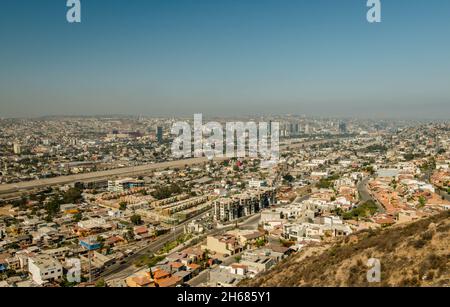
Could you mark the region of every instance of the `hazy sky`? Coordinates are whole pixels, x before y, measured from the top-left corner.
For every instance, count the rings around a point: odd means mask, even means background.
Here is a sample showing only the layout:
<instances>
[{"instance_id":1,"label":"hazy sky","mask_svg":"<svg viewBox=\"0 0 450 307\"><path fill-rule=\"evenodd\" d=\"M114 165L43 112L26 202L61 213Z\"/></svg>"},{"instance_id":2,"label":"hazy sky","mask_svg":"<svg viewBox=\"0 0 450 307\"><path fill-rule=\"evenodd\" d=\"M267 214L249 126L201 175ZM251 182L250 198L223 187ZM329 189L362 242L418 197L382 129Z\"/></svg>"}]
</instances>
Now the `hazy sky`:
<instances>
[{"instance_id":1,"label":"hazy sky","mask_svg":"<svg viewBox=\"0 0 450 307\"><path fill-rule=\"evenodd\" d=\"M67 24L65 0L0 0L0 117L21 117L47 115L115 114L188 115L200 112L206 115L279 114L291 113L324 116L403 117L450 118L450 0L382 0L382 24L369 24L366 19L366 0L82 0L82 24Z\"/></svg>"}]
</instances>

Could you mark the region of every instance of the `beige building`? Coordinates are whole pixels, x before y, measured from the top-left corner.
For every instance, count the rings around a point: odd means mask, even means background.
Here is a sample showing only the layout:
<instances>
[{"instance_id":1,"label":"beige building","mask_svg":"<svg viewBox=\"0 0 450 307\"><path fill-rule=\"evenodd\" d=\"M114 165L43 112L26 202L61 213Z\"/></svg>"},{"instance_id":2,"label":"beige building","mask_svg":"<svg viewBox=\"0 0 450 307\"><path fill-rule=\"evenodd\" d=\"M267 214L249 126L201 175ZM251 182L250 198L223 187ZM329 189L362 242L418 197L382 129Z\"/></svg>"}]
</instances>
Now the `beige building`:
<instances>
[{"instance_id":1,"label":"beige building","mask_svg":"<svg viewBox=\"0 0 450 307\"><path fill-rule=\"evenodd\" d=\"M243 247L235 236L227 234L228 235L218 236L219 237L213 236L208 236L206 245L201 247L203 250L207 250L210 252L224 256L230 256L240 252L243 250Z\"/></svg>"}]
</instances>

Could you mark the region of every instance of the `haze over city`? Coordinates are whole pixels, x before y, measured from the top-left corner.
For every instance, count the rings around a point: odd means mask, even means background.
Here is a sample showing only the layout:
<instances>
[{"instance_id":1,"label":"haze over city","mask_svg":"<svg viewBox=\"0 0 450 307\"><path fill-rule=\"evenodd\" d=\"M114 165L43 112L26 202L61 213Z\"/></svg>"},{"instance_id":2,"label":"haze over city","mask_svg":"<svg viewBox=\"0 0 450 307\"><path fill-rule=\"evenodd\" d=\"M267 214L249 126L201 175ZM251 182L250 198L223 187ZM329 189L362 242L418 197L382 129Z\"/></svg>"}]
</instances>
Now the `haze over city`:
<instances>
[{"instance_id":1,"label":"haze over city","mask_svg":"<svg viewBox=\"0 0 450 307\"><path fill-rule=\"evenodd\" d=\"M123 298L126 306L136 302L216 304L256 303L291 306L308 298L330 299L329 305L362 302L347 295L325 295L330 288L431 287L450 287L450 2L446 0L31 0L1 0L0 5L0 288L146 288L141 301L134 295L92 295L88 301ZM402 302L420 291L397 296ZM306 292L321 286L320 296ZM43 296L25 296L35 301Z\"/></svg>"},{"instance_id":2,"label":"haze over city","mask_svg":"<svg viewBox=\"0 0 450 307\"><path fill-rule=\"evenodd\" d=\"M450 45L448 37L450 3L446 1L383 1L382 23L372 25L366 21L366 0L333 1L265 0L260 1L242 0L213 1L199 0L106 1L100 0L82 1L82 23L67 24L65 1L3 0L0 12L0 117L32 117L48 115L79 115L114 114L164 116L190 116L195 113L219 116L263 114L304 114L316 116L379 118L407 118L446 119L450 113Z\"/></svg>"}]
</instances>

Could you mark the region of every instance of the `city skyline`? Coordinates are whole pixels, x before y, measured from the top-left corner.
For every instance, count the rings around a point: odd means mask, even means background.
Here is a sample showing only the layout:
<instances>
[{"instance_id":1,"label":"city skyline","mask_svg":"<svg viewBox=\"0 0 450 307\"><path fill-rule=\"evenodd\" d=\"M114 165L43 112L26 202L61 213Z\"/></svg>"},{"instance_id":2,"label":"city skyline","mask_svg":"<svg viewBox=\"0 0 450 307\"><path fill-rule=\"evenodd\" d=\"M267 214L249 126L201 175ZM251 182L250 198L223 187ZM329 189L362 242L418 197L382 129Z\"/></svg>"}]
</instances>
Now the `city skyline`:
<instances>
[{"instance_id":1,"label":"city skyline","mask_svg":"<svg viewBox=\"0 0 450 307\"><path fill-rule=\"evenodd\" d=\"M82 23L67 24L65 1L3 1L0 16L0 38L4 47L0 51L0 113L2 117L36 117L50 115L71 115L110 114L168 116L192 116L195 112L210 116L233 116L245 114L302 114L327 117L446 119L450 113L450 65L448 36L450 4L442 1L382 1L382 23L372 25L366 21L366 0L355 0L338 3L334 1L258 1L258 6L252 1L137 1L82 1Z\"/></svg>"},{"instance_id":2,"label":"city skyline","mask_svg":"<svg viewBox=\"0 0 450 307\"><path fill-rule=\"evenodd\" d=\"M0 10L0 288L146 288L146 294L154 291L163 304L195 303L200 305L248 303L292 304L302 288L448 287L450 283L450 40L450 1L439 0L98 0L2 0Z\"/></svg>"}]
</instances>

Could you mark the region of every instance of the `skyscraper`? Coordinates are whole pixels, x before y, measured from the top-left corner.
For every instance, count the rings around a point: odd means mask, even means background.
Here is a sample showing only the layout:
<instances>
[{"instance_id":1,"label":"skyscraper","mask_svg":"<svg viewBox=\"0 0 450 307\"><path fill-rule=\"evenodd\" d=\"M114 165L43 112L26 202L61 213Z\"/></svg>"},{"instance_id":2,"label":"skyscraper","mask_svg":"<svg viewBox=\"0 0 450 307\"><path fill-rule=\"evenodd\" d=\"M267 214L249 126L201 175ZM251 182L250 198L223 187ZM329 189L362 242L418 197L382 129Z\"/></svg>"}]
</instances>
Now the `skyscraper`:
<instances>
[{"instance_id":1,"label":"skyscraper","mask_svg":"<svg viewBox=\"0 0 450 307\"><path fill-rule=\"evenodd\" d=\"M157 126L156 129L156 138L158 143L161 144L163 141L163 127L161 126Z\"/></svg>"},{"instance_id":2,"label":"skyscraper","mask_svg":"<svg viewBox=\"0 0 450 307\"><path fill-rule=\"evenodd\" d=\"M347 126L345 122L341 121L339 124L339 133L342 134L346 134L347 132Z\"/></svg>"}]
</instances>

